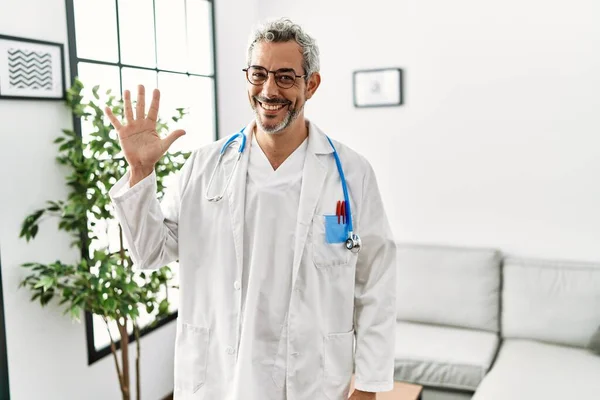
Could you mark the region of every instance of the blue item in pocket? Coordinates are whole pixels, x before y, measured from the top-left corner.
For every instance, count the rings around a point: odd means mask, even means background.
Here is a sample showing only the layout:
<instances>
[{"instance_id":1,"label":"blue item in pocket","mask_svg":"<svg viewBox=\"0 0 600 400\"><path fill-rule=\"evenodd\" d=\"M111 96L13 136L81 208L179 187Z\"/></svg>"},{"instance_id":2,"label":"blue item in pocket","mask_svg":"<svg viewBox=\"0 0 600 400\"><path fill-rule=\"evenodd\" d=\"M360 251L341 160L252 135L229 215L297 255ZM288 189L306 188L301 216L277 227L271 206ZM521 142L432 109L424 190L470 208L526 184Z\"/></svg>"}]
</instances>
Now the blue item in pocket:
<instances>
[{"instance_id":1,"label":"blue item in pocket","mask_svg":"<svg viewBox=\"0 0 600 400\"><path fill-rule=\"evenodd\" d=\"M347 234L346 230L347 224L343 223L338 223L338 216L334 215L325 215L325 223L326 239L327 243L331 244L338 243L344 243L347 239Z\"/></svg>"}]
</instances>

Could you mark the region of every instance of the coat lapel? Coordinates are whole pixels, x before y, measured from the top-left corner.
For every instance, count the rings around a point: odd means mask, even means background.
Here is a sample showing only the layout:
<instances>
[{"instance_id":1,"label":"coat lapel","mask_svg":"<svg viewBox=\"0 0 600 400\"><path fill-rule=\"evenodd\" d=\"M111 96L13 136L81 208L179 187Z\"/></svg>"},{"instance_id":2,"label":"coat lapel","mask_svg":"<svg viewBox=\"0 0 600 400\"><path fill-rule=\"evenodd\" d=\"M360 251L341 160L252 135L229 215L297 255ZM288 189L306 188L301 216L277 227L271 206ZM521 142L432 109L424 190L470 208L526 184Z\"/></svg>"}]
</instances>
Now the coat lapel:
<instances>
[{"instance_id":1,"label":"coat lapel","mask_svg":"<svg viewBox=\"0 0 600 400\"><path fill-rule=\"evenodd\" d=\"M246 183L248 164L252 138L254 127L254 123L250 123L244 130L246 137L246 143L244 151L235 171L234 170L231 183L227 189L227 193L231 222L231 227L233 234L234 244L237 263L237 270L240 277L243 266L243 244L245 216L244 212L245 206ZM234 167L237 154L236 150L234 157L228 158L229 162L224 162L224 167L227 174ZM234 153L233 148L237 149L237 145L228 151Z\"/></svg>"},{"instance_id":2,"label":"coat lapel","mask_svg":"<svg viewBox=\"0 0 600 400\"><path fill-rule=\"evenodd\" d=\"M312 222L316 207L319 201L322 190L327 174L327 167L322 160L323 154L331 154L332 150L325 136L314 124L309 123L309 131L307 152L303 172L302 183L296 227L296 237L294 250L292 284L294 286L304 251L309 230L312 226Z\"/></svg>"}]
</instances>

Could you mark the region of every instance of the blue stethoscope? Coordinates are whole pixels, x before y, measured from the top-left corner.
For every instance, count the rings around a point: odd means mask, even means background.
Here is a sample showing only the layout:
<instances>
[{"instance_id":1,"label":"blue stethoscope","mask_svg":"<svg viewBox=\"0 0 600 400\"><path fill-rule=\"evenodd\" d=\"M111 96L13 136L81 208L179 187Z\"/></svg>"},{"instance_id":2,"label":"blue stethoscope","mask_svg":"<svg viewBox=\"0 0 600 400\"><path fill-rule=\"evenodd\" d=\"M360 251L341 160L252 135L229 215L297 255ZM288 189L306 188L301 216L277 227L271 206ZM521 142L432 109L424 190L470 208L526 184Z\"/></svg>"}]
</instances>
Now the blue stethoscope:
<instances>
[{"instance_id":1,"label":"blue stethoscope","mask_svg":"<svg viewBox=\"0 0 600 400\"><path fill-rule=\"evenodd\" d=\"M221 148L219 157L209 180L208 186L206 190L205 197L209 202L217 202L222 199L231 181L238 164L241 158L246 145L246 135L243 133L245 128L239 132L230 137ZM353 224L350 204L346 181L341 162L337 152L330 138L326 136L333 150L333 154L335 159L342 186L344 198L346 206L345 209L347 225L346 224L347 239L345 242L345 248L356 254L361 250L362 243L358 234L353 231ZM209 196L209 192L218 168L221 163L225 153L229 146L238 138L242 138L238 148L238 155L231 173L219 195L213 197Z\"/></svg>"}]
</instances>

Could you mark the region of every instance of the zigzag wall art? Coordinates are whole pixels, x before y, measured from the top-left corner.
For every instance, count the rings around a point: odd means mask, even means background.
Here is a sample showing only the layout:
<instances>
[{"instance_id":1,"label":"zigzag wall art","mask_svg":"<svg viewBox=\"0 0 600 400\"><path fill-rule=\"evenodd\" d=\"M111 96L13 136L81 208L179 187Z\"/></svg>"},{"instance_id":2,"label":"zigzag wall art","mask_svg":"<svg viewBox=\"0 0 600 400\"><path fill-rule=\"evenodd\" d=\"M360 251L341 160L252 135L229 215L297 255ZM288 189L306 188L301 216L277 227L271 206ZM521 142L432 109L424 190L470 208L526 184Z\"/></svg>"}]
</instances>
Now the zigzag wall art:
<instances>
[{"instance_id":1,"label":"zigzag wall art","mask_svg":"<svg viewBox=\"0 0 600 400\"><path fill-rule=\"evenodd\" d=\"M63 44L8 36L0 35L0 99L26 99L49 100L63 100L65 96L64 65L64 53Z\"/></svg>"}]
</instances>

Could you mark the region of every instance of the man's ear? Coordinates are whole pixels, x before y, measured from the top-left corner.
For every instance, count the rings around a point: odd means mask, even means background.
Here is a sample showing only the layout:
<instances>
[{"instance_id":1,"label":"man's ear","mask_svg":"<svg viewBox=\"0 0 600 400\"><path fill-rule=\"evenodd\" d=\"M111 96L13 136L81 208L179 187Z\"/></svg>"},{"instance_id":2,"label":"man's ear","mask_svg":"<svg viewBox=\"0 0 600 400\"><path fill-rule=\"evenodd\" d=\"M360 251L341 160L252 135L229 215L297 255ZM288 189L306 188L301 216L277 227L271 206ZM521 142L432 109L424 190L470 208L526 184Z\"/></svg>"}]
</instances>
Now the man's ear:
<instances>
[{"instance_id":1,"label":"man's ear","mask_svg":"<svg viewBox=\"0 0 600 400\"><path fill-rule=\"evenodd\" d=\"M320 84L321 80L320 74L318 72L314 72L309 78L307 82L306 97L307 101L309 99L313 96Z\"/></svg>"}]
</instances>

